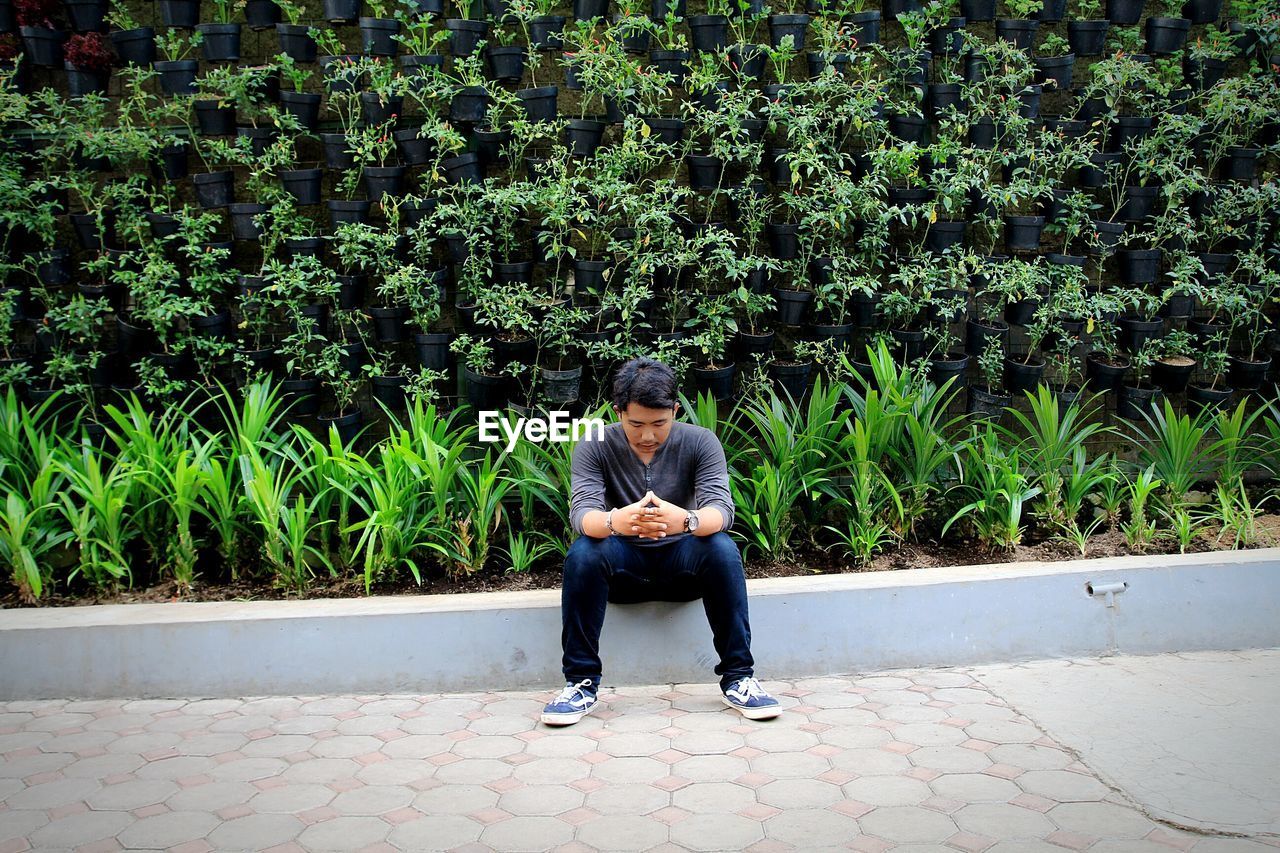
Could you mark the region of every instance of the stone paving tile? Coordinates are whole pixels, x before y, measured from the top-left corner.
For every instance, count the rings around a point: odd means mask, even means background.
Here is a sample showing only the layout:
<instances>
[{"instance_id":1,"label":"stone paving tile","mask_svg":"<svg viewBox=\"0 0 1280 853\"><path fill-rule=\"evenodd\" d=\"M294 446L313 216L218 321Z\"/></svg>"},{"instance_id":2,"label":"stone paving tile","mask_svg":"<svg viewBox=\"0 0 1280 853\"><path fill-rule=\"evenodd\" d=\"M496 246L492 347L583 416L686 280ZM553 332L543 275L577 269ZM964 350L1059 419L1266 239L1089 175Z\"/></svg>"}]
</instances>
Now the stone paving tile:
<instances>
[{"instance_id":1,"label":"stone paving tile","mask_svg":"<svg viewBox=\"0 0 1280 853\"><path fill-rule=\"evenodd\" d=\"M547 694L535 692L450 695L320 696L0 703L0 850L273 850L562 850L843 850L988 853L1190 851L1201 853L1280 849L1280 839L1205 836L1151 820L1054 740L961 668L767 682L785 706L778 719L753 724L720 705L714 684L663 685L603 691L600 710L571 729L549 729L536 719Z\"/></svg>"}]
</instances>

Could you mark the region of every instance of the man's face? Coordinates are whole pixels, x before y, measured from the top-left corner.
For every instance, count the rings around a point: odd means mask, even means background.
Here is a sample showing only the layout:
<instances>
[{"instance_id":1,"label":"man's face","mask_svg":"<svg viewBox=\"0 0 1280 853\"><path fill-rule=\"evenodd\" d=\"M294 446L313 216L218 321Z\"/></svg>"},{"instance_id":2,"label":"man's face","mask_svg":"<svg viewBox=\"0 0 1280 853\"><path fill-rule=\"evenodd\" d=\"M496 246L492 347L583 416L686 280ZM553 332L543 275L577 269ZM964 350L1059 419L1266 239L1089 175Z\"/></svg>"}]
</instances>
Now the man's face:
<instances>
[{"instance_id":1,"label":"man's face","mask_svg":"<svg viewBox=\"0 0 1280 853\"><path fill-rule=\"evenodd\" d=\"M669 409L649 408L632 402L623 411L615 408L629 443L637 452L646 454L654 452L667 438L679 407L678 403Z\"/></svg>"}]
</instances>

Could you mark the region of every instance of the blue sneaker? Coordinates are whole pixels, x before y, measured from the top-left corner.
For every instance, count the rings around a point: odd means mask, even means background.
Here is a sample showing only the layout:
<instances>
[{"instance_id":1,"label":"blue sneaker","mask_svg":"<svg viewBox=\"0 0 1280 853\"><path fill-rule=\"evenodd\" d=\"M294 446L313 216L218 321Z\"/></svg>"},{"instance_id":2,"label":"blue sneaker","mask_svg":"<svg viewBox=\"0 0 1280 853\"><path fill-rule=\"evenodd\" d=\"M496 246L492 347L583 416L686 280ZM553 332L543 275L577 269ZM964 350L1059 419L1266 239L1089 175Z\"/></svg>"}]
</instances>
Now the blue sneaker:
<instances>
[{"instance_id":1,"label":"blue sneaker","mask_svg":"<svg viewBox=\"0 0 1280 853\"><path fill-rule=\"evenodd\" d=\"M558 696L545 706L540 719L545 725L562 726L574 724L592 711L598 701L591 679L585 679L577 684L568 683Z\"/></svg>"},{"instance_id":2,"label":"blue sneaker","mask_svg":"<svg viewBox=\"0 0 1280 853\"><path fill-rule=\"evenodd\" d=\"M754 677L744 677L730 684L723 694L723 700L725 704L737 710L746 718L756 720L770 719L781 714L781 707L776 699L767 693Z\"/></svg>"}]
</instances>

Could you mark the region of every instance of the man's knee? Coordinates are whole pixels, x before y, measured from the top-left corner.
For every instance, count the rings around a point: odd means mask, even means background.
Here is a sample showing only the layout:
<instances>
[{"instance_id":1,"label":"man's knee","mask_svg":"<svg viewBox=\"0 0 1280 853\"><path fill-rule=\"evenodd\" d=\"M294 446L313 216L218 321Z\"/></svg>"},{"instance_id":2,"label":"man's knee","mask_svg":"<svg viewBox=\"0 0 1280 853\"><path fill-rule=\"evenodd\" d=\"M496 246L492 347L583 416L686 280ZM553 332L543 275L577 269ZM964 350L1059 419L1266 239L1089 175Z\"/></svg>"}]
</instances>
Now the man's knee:
<instances>
[{"instance_id":1,"label":"man's knee","mask_svg":"<svg viewBox=\"0 0 1280 853\"><path fill-rule=\"evenodd\" d=\"M706 563L718 570L727 570L741 573L743 569L741 553L736 543L729 534L723 531L707 536L698 538L699 547L703 550Z\"/></svg>"},{"instance_id":2,"label":"man's knee","mask_svg":"<svg viewBox=\"0 0 1280 853\"><path fill-rule=\"evenodd\" d=\"M564 562L564 576L566 581L573 579L585 579L602 576L607 577L609 568L608 553L608 540L582 535L573 542L567 552Z\"/></svg>"}]
</instances>

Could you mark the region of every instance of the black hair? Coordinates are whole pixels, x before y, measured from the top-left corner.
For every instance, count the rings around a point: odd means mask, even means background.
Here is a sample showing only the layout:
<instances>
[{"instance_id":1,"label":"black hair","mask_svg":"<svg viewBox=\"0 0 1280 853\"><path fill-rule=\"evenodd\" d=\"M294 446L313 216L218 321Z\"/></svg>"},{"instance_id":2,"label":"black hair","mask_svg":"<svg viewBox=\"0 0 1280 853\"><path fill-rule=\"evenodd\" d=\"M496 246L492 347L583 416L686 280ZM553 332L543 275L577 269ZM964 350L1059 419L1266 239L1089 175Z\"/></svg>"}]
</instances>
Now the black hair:
<instances>
[{"instance_id":1,"label":"black hair","mask_svg":"<svg viewBox=\"0 0 1280 853\"><path fill-rule=\"evenodd\" d=\"M620 411L625 410L630 403L634 402L646 408L669 409L676 405L677 379L672 369L664 363L648 357L636 357L625 363L616 372L613 385L613 404Z\"/></svg>"}]
</instances>

